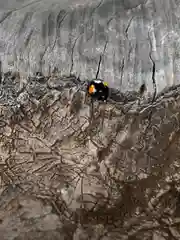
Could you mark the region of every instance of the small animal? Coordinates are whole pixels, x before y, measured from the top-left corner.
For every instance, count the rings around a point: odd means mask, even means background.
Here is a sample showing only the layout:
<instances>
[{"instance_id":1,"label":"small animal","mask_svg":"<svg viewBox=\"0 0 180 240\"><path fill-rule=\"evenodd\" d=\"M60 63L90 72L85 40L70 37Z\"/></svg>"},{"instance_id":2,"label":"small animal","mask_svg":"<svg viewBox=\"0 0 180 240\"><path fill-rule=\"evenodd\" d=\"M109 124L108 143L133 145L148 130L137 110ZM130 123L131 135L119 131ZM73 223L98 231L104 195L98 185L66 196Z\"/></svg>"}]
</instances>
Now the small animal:
<instances>
[{"instance_id":1,"label":"small animal","mask_svg":"<svg viewBox=\"0 0 180 240\"><path fill-rule=\"evenodd\" d=\"M87 87L87 91L88 95L92 97L92 99L106 102L108 98L109 94L109 88L107 83L102 80L98 79L93 79L95 80L91 80Z\"/></svg>"}]
</instances>

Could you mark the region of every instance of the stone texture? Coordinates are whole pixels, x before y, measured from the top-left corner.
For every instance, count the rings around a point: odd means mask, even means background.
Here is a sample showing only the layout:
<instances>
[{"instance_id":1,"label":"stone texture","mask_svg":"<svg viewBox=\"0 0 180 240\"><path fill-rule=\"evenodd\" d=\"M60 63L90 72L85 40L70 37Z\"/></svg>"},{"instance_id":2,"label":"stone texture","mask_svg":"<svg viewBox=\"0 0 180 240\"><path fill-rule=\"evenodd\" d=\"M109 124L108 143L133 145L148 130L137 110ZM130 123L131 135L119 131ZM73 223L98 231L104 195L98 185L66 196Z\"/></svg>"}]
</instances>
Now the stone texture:
<instances>
[{"instance_id":1,"label":"stone texture","mask_svg":"<svg viewBox=\"0 0 180 240\"><path fill-rule=\"evenodd\" d=\"M145 82L149 92L161 91L164 87L179 83L180 72L179 43L180 34L179 30L180 0L99 0L69 0L19 1L12 0L10 1L1 1L0 6L0 55L2 62L3 71L12 70L18 70L26 75L41 70L47 75L57 69L62 74L66 74L74 73L84 80L97 77L105 79L111 86L120 89L124 92L128 90L130 91L139 89L140 85Z\"/></svg>"}]
</instances>

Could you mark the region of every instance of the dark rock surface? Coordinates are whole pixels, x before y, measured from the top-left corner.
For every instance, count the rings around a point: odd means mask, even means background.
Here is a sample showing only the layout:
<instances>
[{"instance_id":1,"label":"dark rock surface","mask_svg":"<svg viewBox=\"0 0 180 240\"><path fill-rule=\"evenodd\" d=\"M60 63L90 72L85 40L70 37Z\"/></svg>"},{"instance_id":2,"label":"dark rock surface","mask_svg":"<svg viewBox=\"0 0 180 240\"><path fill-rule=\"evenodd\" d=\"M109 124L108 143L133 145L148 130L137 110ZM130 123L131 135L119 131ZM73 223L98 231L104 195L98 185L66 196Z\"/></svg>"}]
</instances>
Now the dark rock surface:
<instances>
[{"instance_id":1,"label":"dark rock surface","mask_svg":"<svg viewBox=\"0 0 180 240\"><path fill-rule=\"evenodd\" d=\"M180 45L179 41L180 35L179 29L180 5L180 0L78 0L52 0L34 1L28 0L24 1L12 0L0 1L0 54L4 71L12 70L18 70L26 74L33 73L41 70L47 75L57 68L61 74L68 74L73 73L80 76L83 80L96 77L102 78L109 82L111 86L121 89L121 91L130 91L139 89L140 85L145 82L149 92L157 91L161 91L164 87L179 83L180 75L180 56L179 58Z\"/></svg>"}]
</instances>

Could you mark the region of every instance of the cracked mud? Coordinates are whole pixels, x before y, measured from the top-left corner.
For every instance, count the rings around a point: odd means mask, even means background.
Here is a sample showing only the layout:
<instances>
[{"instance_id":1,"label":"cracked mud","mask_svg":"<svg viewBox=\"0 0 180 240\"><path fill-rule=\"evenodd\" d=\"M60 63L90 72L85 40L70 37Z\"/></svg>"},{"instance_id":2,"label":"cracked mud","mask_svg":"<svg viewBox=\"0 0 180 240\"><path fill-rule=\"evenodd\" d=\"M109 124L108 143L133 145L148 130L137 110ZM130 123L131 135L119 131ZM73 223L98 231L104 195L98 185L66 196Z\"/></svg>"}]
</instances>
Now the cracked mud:
<instances>
[{"instance_id":1,"label":"cracked mud","mask_svg":"<svg viewBox=\"0 0 180 240\"><path fill-rule=\"evenodd\" d=\"M10 72L5 74L0 87L1 92L0 97L1 114L0 121L1 152L0 173L1 186L0 209L0 231L1 239L75 239L139 239L179 239L180 208L179 204L180 194L180 165L179 160L180 118L179 114L180 108L179 86L167 89L155 98L148 98L140 92L131 92L124 94L112 89L110 99L106 105L95 102L92 107L85 93L85 84L72 75L68 77L59 77L57 73L49 77L31 77L24 79L17 73Z\"/></svg>"}]
</instances>

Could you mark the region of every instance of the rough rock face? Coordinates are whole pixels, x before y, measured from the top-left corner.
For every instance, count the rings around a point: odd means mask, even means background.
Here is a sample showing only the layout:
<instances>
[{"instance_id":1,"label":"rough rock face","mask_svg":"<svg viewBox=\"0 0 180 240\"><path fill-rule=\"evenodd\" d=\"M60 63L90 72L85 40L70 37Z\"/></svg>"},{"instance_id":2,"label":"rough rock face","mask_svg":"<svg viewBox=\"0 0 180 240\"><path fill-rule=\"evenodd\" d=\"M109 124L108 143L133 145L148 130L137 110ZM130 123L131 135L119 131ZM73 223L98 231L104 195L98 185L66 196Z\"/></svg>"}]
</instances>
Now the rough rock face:
<instances>
[{"instance_id":1,"label":"rough rock face","mask_svg":"<svg viewBox=\"0 0 180 240\"><path fill-rule=\"evenodd\" d=\"M142 96L138 93L131 92L123 94L112 89L110 99L106 105L94 101L93 105L85 94L85 84L74 76L60 77L53 75L49 77L30 77L26 80L18 74L9 72L4 75L0 87L0 108L1 112L0 123L0 149L1 153L0 166L1 195L0 200L0 235L2 240L12 240L31 239L36 240L61 239L74 240L85 239L97 240L120 239L125 240L134 239L138 240L179 239L180 205L179 206L180 192L180 151L179 147L180 139L180 87L178 86L166 90L155 99Z\"/></svg>"},{"instance_id":2,"label":"rough rock face","mask_svg":"<svg viewBox=\"0 0 180 240\"><path fill-rule=\"evenodd\" d=\"M4 0L0 2L0 55L3 65L3 70L6 71L10 69L17 70L26 74L41 70L44 74L48 75L56 68L63 74L67 74L74 73L82 79L86 79L93 78L97 76L104 79L110 83L112 87L120 88L123 92L129 90L137 90L144 81L147 84L148 92L161 91L164 87L179 83L180 75L180 71L179 67L180 61L179 53L180 49L180 45L179 41L180 35L179 28L180 4L180 0L71 0L54 0L32 1Z\"/></svg>"}]
</instances>

